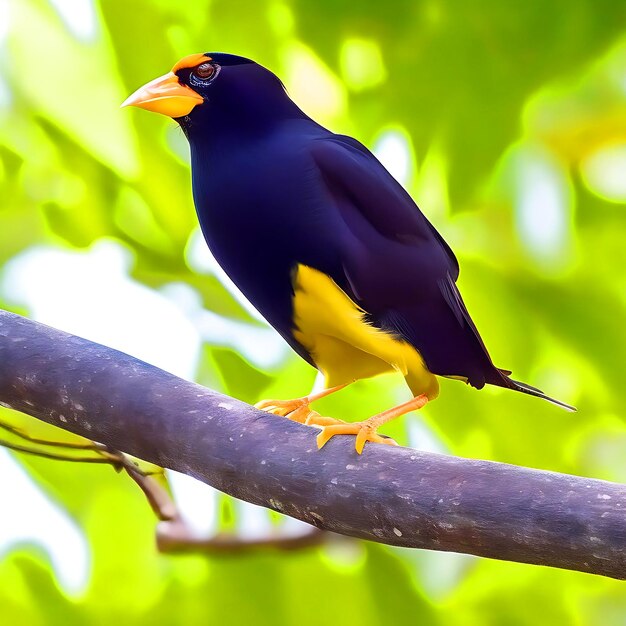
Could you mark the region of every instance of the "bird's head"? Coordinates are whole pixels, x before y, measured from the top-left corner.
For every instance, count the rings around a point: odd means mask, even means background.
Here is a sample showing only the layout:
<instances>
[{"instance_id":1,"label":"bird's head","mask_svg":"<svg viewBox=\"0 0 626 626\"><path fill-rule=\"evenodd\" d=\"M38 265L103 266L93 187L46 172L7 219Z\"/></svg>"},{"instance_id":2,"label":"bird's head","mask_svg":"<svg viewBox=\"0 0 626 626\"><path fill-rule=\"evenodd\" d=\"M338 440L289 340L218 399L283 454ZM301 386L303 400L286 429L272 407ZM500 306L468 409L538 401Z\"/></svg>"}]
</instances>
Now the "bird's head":
<instances>
[{"instance_id":1,"label":"bird's head","mask_svg":"<svg viewBox=\"0 0 626 626\"><path fill-rule=\"evenodd\" d=\"M249 59L240 56L222 53L199 53L184 57L176 63L170 72L153 80L137 90L121 106L135 106L174 118L186 132L193 128L204 128L233 120L240 124L263 123L273 117L301 112L288 97L280 80L269 70Z\"/></svg>"}]
</instances>

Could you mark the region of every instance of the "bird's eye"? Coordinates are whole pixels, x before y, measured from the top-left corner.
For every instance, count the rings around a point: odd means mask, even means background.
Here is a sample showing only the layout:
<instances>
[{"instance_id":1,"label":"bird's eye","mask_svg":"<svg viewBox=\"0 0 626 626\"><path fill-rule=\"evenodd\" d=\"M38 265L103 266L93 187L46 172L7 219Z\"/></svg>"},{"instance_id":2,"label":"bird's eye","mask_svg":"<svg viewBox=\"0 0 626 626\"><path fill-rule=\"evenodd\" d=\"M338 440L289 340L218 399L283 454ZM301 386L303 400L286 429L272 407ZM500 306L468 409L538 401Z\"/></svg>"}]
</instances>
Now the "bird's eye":
<instances>
[{"instance_id":1,"label":"bird's eye","mask_svg":"<svg viewBox=\"0 0 626 626\"><path fill-rule=\"evenodd\" d=\"M199 78L203 80L209 79L214 75L216 70L214 66L210 63L203 63L194 70L194 74Z\"/></svg>"}]
</instances>

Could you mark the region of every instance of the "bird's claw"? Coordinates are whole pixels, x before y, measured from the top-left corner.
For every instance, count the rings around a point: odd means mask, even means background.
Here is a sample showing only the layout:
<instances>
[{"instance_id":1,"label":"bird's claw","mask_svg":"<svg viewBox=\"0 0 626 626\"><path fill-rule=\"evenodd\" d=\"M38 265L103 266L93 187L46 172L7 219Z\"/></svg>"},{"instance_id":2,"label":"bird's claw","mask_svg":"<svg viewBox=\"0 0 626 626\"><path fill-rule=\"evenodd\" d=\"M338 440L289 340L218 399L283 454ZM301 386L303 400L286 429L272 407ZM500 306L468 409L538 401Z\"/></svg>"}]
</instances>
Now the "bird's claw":
<instances>
[{"instance_id":1,"label":"bird's claw","mask_svg":"<svg viewBox=\"0 0 626 626\"><path fill-rule=\"evenodd\" d=\"M258 409L276 415L284 417L297 422L305 424L311 418L320 414L309 408L309 404L306 398L298 398L293 400L262 400L253 405Z\"/></svg>"},{"instance_id":2,"label":"bird's claw","mask_svg":"<svg viewBox=\"0 0 626 626\"><path fill-rule=\"evenodd\" d=\"M255 404L255 408L276 414L288 413L300 407L308 404L305 398L297 398L290 400L285 400L265 399L260 401Z\"/></svg>"},{"instance_id":3,"label":"bird's claw","mask_svg":"<svg viewBox=\"0 0 626 626\"><path fill-rule=\"evenodd\" d=\"M386 436L377 434L378 425L367 420L362 422L348 423L334 418L323 416L311 409L307 398L299 398L292 400L263 400L255 404L256 408L275 415L281 416L308 426L320 427L321 431L317 437L317 445L320 450L333 436L341 434L355 435L355 450L361 455L366 442L379 443L389 445L398 445L394 440Z\"/></svg>"},{"instance_id":4,"label":"bird's claw","mask_svg":"<svg viewBox=\"0 0 626 626\"><path fill-rule=\"evenodd\" d=\"M321 449L333 436L343 434L356 435L355 444L356 453L361 454L366 442L370 442L391 445L399 445L392 438L382 435L376 434L377 425L364 421L353 423L334 423L323 427L317 438L318 449Z\"/></svg>"},{"instance_id":5,"label":"bird's claw","mask_svg":"<svg viewBox=\"0 0 626 626\"><path fill-rule=\"evenodd\" d=\"M309 426L323 427L331 425L346 424L343 420L336 419L331 417L321 416L318 412L312 411L310 416L306 418L305 424Z\"/></svg>"}]
</instances>

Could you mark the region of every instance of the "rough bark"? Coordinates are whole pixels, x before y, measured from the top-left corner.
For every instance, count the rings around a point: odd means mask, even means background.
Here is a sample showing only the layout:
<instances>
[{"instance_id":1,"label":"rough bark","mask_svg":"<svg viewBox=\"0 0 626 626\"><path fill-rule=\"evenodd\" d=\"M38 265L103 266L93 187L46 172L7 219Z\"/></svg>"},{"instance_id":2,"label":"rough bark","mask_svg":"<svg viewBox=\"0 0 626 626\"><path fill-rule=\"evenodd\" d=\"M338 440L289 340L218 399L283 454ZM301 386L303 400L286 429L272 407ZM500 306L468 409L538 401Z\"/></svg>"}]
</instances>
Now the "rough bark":
<instances>
[{"instance_id":1,"label":"rough bark","mask_svg":"<svg viewBox=\"0 0 626 626\"><path fill-rule=\"evenodd\" d=\"M125 354L5 312L0 312L0 402L4 405L164 467L186 473L236 497L262 505L330 531L392 545L467 553L487 557L570 569L626 579L626 487L620 484L485 461L458 458L399 447L367 445L362 457L355 453L353 437L335 437L319 452L315 444L315 430L256 410L248 405L172 375Z\"/></svg>"}]
</instances>

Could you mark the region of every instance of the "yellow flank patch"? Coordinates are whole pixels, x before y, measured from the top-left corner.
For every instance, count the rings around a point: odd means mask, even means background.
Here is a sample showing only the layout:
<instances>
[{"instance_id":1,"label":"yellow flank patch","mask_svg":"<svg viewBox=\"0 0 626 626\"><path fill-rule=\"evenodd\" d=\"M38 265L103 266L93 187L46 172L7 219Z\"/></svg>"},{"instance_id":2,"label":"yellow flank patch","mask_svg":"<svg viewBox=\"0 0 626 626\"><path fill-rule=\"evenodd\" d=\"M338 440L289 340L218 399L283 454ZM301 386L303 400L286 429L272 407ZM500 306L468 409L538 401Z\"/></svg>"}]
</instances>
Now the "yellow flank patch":
<instances>
[{"instance_id":1,"label":"yellow flank patch","mask_svg":"<svg viewBox=\"0 0 626 626\"><path fill-rule=\"evenodd\" d=\"M414 395L426 394L431 400L438 394L438 384L435 377L426 367L418 351L407 342L368 323L365 319L365 313L330 277L319 271L304 265L299 265L294 280L294 336L307 350L324 376L327 388L333 386L393 371L397 371L404 375Z\"/></svg>"},{"instance_id":2,"label":"yellow flank patch","mask_svg":"<svg viewBox=\"0 0 626 626\"><path fill-rule=\"evenodd\" d=\"M172 70L173 74L182 69L192 68L203 63L211 60L211 58L202 53L198 53L186 56L181 59L173 66Z\"/></svg>"}]
</instances>

